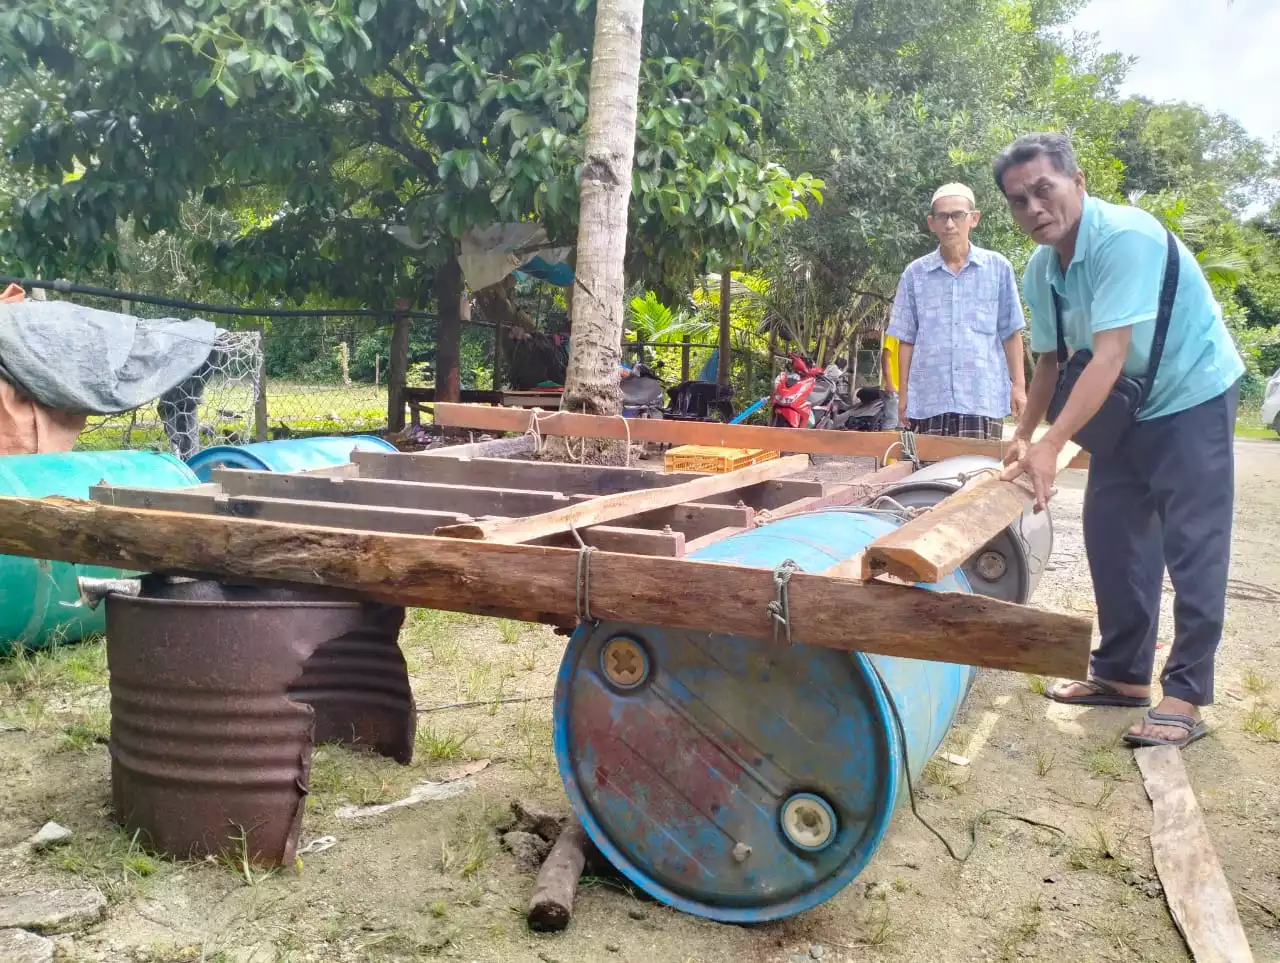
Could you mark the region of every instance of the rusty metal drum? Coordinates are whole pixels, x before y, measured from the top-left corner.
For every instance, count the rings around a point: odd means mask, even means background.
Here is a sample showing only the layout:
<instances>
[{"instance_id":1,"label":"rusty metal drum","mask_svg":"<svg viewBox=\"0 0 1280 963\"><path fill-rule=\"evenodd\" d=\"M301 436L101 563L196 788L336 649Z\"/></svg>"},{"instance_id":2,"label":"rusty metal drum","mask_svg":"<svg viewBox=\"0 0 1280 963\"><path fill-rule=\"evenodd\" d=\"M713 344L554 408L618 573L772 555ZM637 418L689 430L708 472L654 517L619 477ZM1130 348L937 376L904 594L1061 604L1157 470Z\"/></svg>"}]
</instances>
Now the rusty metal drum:
<instances>
[{"instance_id":1,"label":"rusty metal drum","mask_svg":"<svg viewBox=\"0 0 1280 963\"><path fill-rule=\"evenodd\" d=\"M107 600L108 665L110 669L112 794L116 818L151 848L182 858L231 850L263 865L289 865L293 861L306 797L314 742L327 739L362 746L409 762L417 719L398 638L404 609L329 598L317 593L148 577L138 598L112 594Z\"/></svg>"},{"instance_id":2,"label":"rusty metal drum","mask_svg":"<svg viewBox=\"0 0 1280 963\"><path fill-rule=\"evenodd\" d=\"M905 783L906 765L915 778L946 735L975 675L971 667L874 656L740 637L609 622L581 626L570 641L559 675L554 706L555 753L569 800L594 843L623 874L653 897L688 913L725 922L760 922L794 915L828 900L858 875L882 841ZM787 559L815 574L850 557L901 522L884 514L828 510L784 519L696 551L694 559L773 569ZM970 591L962 572L921 590ZM672 605L679 605L679 586L672 586Z\"/></svg>"}]
</instances>

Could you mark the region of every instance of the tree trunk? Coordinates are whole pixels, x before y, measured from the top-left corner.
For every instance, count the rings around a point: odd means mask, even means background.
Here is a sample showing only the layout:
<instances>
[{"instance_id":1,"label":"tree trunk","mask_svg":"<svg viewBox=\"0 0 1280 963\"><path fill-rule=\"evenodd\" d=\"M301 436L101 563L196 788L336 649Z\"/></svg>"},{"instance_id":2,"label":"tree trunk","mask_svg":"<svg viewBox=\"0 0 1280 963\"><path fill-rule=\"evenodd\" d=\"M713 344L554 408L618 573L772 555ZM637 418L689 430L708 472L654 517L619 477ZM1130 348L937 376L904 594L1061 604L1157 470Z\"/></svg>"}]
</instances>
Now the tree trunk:
<instances>
[{"instance_id":1,"label":"tree trunk","mask_svg":"<svg viewBox=\"0 0 1280 963\"><path fill-rule=\"evenodd\" d=\"M721 274L719 333L719 348L717 378L717 384L722 387L730 385L732 369L732 353L730 321L731 317L731 299L732 271L726 267Z\"/></svg>"},{"instance_id":2,"label":"tree trunk","mask_svg":"<svg viewBox=\"0 0 1280 963\"><path fill-rule=\"evenodd\" d=\"M452 258L438 270L436 277L436 292L438 324L436 357L435 398L437 402L460 402L460 351L462 308L465 289L461 267L456 258Z\"/></svg>"},{"instance_id":3,"label":"tree trunk","mask_svg":"<svg viewBox=\"0 0 1280 963\"><path fill-rule=\"evenodd\" d=\"M410 318L404 314L395 314L394 319L387 375L388 391L388 427L391 432L401 431L405 426L405 402L403 393L407 380L408 354L410 327ZM403 309L407 307L407 302L398 302L397 306Z\"/></svg>"},{"instance_id":4,"label":"tree trunk","mask_svg":"<svg viewBox=\"0 0 1280 963\"><path fill-rule=\"evenodd\" d=\"M638 98L643 0L599 0L596 5L595 35L590 82L585 158L581 177L579 230L576 249L576 280L572 300L571 346L562 405L565 410L611 415L621 413L618 366L620 362L624 312L624 273Z\"/></svg>"}]
</instances>

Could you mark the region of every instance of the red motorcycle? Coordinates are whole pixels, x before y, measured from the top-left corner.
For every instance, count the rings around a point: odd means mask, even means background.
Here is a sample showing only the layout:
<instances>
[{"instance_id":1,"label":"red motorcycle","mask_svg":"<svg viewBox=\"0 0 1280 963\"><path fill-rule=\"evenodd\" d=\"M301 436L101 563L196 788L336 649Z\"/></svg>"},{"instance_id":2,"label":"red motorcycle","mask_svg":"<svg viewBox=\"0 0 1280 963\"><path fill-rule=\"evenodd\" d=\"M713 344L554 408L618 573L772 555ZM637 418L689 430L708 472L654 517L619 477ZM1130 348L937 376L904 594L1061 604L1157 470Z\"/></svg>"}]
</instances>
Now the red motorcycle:
<instances>
[{"instance_id":1,"label":"red motorcycle","mask_svg":"<svg viewBox=\"0 0 1280 963\"><path fill-rule=\"evenodd\" d=\"M772 398L771 426L796 428L829 427L834 417L831 406L836 397L836 387L824 374L822 369L812 366L799 354L791 353L784 369L775 381Z\"/></svg>"}]
</instances>

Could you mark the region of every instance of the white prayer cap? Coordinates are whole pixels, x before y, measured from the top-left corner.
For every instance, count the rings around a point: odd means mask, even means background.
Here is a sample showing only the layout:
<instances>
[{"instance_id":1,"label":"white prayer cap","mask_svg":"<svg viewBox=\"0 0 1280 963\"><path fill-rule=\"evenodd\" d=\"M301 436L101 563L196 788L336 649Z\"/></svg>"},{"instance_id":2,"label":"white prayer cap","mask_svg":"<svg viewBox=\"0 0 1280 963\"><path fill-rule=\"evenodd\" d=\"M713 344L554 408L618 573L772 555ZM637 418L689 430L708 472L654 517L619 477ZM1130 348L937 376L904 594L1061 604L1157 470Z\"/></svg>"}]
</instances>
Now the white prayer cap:
<instances>
[{"instance_id":1,"label":"white prayer cap","mask_svg":"<svg viewBox=\"0 0 1280 963\"><path fill-rule=\"evenodd\" d=\"M959 183L949 183L939 188L932 197L931 204L931 210L938 200L948 197L959 197L967 199L973 207L976 207L976 199L972 190L966 185Z\"/></svg>"}]
</instances>

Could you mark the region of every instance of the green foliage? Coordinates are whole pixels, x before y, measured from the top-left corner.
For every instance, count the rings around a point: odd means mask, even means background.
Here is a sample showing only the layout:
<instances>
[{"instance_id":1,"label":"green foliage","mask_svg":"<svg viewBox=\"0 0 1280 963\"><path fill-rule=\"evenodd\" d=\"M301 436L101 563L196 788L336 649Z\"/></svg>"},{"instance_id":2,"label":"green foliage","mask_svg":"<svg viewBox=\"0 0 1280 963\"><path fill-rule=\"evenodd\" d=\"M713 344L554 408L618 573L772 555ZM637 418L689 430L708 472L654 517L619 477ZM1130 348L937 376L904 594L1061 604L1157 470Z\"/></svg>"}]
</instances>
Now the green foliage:
<instances>
[{"instance_id":1,"label":"green foliage","mask_svg":"<svg viewBox=\"0 0 1280 963\"><path fill-rule=\"evenodd\" d=\"M0 247L29 273L76 274L120 268L120 223L131 222L140 236L178 229L184 203L194 199L234 215L237 230L197 243L195 253L232 292L256 296L266 291L299 299L315 292L372 305L429 295L435 268L451 258L466 231L498 221L540 220L558 242L574 238L592 29L589 0L543 0L515 5L499 0L336 3L156 0L125 5L103 0L50 0L0 12L0 81L42 82L52 95L23 102L7 140L18 170L38 186L10 204ZM808 174L793 175L769 158L765 145L785 91L785 74L827 39L821 8L810 0L661 0L646 17L632 230L633 273L660 282L692 275L703 258L759 245L773 224L803 215L822 185ZM386 233L388 223L408 225L415 251Z\"/></svg>"}]
</instances>

